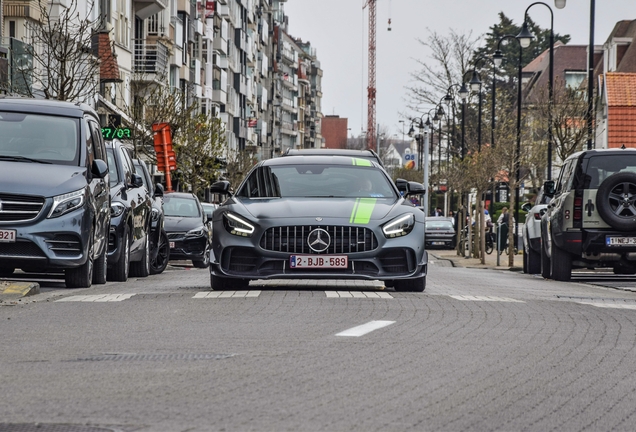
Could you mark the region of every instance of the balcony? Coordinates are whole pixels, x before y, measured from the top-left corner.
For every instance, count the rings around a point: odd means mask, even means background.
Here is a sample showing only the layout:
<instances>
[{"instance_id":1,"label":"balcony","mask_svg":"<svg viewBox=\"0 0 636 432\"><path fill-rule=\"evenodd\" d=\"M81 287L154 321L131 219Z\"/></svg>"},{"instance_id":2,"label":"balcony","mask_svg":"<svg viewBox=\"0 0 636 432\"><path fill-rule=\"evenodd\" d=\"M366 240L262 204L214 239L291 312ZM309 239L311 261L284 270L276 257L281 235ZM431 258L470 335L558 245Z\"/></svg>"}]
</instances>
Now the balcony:
<instances>
[{"instance_id":1,"label":"balcony","mask_svg":"<svg viewBox=\"0 0 636 432\"><path fill-rule=\"evenodd\" d=\"M140 19L145 19L151 16L164 10L168 7L168 0L133 0L133 4L136 16Z\"/></svg>"},{"instance_id":2,"label":"balcony","mask_svg":"<svg viewBox=\"0 0 636 432\"><path fill-rule=\"evenodd\" d=\"M31 93L33 84L33 58L31 45L24 43L16 38L0 38L0 88L5 88L4 85L8 83L8 87L17 92L23 94Z\"/></svg>"},{"instance_id":3,"label":"balcony","mask_svg":"<svg viewBox=\"0 0 636 432\"><path fill-rule=\"evenodd\" d=\"M134 57L133 72L139 74L162 76L166 76L168 71L169 50L167 46L160 42L153 44L146 44L144 39L133 39L134 47Z\"/></svg>"},{"instance_id":4,"label":"balcony","mask_svg":"<svg viewBox=\"0 0 636 432\"><path fill-rule=\"evenodd\" d=\"M5 19L10 18L30 18L38 22L41 18L40 8L38 0L5 0L3 6L3 14Z\"/></svg>"},{"instance_id":5,"label":"balcony","mask_svg":"<svg viewBox=\"0 0 636 432\"><path fill-rule=\"evenodd\" d=\"M213 40L213 48L214 50L227 55L228 51L227 44L227 40L219 36L215 36Z\"/></svg>"}]
</instances>

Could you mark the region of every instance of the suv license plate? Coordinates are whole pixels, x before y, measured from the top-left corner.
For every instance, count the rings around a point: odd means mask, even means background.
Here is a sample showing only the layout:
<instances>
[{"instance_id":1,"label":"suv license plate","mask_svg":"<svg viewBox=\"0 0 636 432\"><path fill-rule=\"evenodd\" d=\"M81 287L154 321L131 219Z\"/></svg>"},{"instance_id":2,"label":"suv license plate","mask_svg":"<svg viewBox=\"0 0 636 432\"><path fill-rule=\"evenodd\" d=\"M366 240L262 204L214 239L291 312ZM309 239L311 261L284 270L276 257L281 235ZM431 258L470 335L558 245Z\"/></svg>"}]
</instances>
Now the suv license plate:
<instances>
[{"instance_id":1,"label":"suv license plate","mask_svg":"<svg viewBox=\"0 0 636 432\"><path fill-rule=\"evenodd\" d=\"M16 231L14 230L0 230L0 242L11 243L15 242L16 240Z\"/></svg>"},{"instance_id":2,"label":"suv license plate","mask_svg":"<svg viewBox=\"0 0 636 432\"><path fill-rule=\"evenodd\" d=\"M344 255L290 255L290 268L348 268L348 257Z\"/></svg>"},{"instance_id":3,"label":"suv license plate","mask_svg":"<svg viewBox=\"0 0 636 432\"><path fill-rule=\"evenodd\" d=\"M169 242L169 245L170 249L174 249L175 247L175 242Z\"/></svg>"},{"instance_id":4,"label":"suv license plate","mask_svg":"<svg viewBox=\"0 0 636 432\"><path fill-rule=\"evenodd\" d=\"M610 236L606 237L606 245L609 246L636 246L636 237L608 237Z\"/></svg>"}]
</instances>

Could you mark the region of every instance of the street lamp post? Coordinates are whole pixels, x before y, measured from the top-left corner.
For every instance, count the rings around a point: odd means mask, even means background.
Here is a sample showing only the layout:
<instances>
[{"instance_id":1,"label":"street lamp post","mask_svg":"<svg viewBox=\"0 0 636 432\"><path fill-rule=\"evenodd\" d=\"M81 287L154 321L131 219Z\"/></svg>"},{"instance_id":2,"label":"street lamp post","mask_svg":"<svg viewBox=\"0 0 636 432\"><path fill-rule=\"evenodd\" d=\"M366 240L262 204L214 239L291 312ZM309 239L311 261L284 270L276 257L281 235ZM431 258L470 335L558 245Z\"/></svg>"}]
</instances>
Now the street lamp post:
<instances>
[{"instance_id":1,"label":"street lamp post","mask_svg":"<svg viewBox=\"0 0 636 432\"><path fill-rule=\"evenodd\" d=\"M514 217L515 219L514 234L515 247L517 241L516 237L518 229L519 215L519 191L520 169L521 136L521 115L522 93L522 61L523 47L517 36L511 35L505 35L499 39L494 59L496 64L500 65L501 51L501 43L506 39L513 39L518 43L519 47L518 70L517 103L516 141L515 157L514 164L516 184L515 191L515 200Z\"/></svg>"},{"instance_id":2,"label":"street lamp post","mask_svg":"<svg viewBox=\"0 0 636 432\"><path fill-rule=\"evenodd\" d=\"M550 10L551 18L549 56L549 74L548 93L549 97L548 108L548 135L547 158L547 180L552 180L552 161L553 139L553 134L552 113L554 101L553 87L554 77L554 17L552 9L545 2L533 2L526 10L524 16L524 21L522 29L520 33L517 37L522 47L523 48L527 48L530 44L534 36L529 32L527 23L528 13L529 9L536 5L543 5Z\"/></svg>"},{"instance_id":3,"label":"street lamp post","mask_svg":"<svg viewBox=\"0 0 636 432\"><path fill-rule=\"evenodd\" d=\"M590 15L589 34L588 57L588 61L587 65L588 69L587 108L587 133L588 137L587 144L587 149L590 150L593 148L593 141L592 137L593 131L593 105L594 83L594 38L595 16L595 0L590 0ZM555 7L562 10L566 5L566 0L555 0Z\"/></svg>"}]
</instances>

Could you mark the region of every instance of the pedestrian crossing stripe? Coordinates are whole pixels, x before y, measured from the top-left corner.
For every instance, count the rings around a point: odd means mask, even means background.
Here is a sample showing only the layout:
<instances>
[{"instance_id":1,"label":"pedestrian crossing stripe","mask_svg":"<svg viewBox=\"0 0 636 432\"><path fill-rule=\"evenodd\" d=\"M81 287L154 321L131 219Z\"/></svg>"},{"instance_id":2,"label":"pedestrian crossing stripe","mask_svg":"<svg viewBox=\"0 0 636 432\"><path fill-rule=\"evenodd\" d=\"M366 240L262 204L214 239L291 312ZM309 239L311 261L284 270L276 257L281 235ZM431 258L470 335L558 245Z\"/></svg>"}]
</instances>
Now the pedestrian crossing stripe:
<instances>
[{"instance_id":1,"label":"pedestrian crossing stripe","mask_svg":"<svg viewBox=\"0 0 636 432\"><path fill-rule=\"evenodd\" d=\"M101 295L83 295L71 296L63 298L56 302L117 302L125 300L131 298L136 294L103 294Z\"/></svg>"},{"instance_id":2,"label":"pedestrian crossing stripe","mask_svg":"<svg viewBox=\"0 0 636 432\"><path fill-rule=\"evenodd\" d=\"M615 303L605 302L578 301L577 303L587 305L591 305L597 307L604 308L623 309L627 309L636 310L636 304Z\"/></svg>"},{"instance_id":3,"label":"pedestrian crossing stripe","mask_svg":"<svg viewBox=\"0 0 636 432\"><path fill-rule=\"evenodd\" d=\"M462 301L474 301L497 302L507 302L526 303L523 301L517 300L509 298L492 296L482 296L460 295L450 295L451 298Z\"/></svg>"},{"instance_id":4,"label":"pedestrian crossing stripe","mask_svg":"<svg viewBox=\"0 0 636 432\"><path fill-rule=\"evenodd\" d=\"M250 290L248 291L212 291L200 292L196 294L193 298L199 299L208 298L255 298L260 296L261 292L260 290Z\"/></svg>"},{"instance_id":5,"label":"pedestrian crossing stripe","mask_svg":"<svg viewBox=\"0 0 636 432\"><path fill-rule=\"evenodd\" d=\"M325 291L326 297L329 298L368 298L375 299L379 298L386 299L394 299L389 293L383 292L357 291Z\"/></svg>"}]
</instances>

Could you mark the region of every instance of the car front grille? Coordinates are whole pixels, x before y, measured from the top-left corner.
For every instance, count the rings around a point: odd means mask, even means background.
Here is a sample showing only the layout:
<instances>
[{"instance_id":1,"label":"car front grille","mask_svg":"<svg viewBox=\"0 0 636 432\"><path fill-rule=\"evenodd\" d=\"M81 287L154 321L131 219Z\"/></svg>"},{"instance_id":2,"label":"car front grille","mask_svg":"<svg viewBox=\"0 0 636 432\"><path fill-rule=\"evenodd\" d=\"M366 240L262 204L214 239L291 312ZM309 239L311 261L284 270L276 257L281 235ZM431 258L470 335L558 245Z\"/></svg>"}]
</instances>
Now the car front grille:
<instances>
[{"instance_id":1,"label":"car front grille","mask_svg":"<svg viewBox=\"0 0 636 432\"><path fill-rule=\"evenodd\" d=\"M53 239L45 240L50 249L60 256L78 256L82 254L80 238L76 237L75 235L56 235Z\"/></svg>"},{"instance_id":2,"label":"car front grille","mask_svg":"<svg viewBox=\"0 0 636 432\"><path fill-rule=\"evenodd\" d=\"M26 240L19 240L13 243L0 243L0 257L7 258L45 258L43 251L33 242Z\"/></svg>"},{"instance_id":3,"label":"car front grille","mask_svg":"<svg viewBox=\"0 0 636 432\"><path fill-rule=\"evenodd\" d=\"M378 246L378 242L372 230L364 227L350 226L289 226L285 227L277 227L268 229L261 238L260 245L264 250L279 252L285 252L307 254L317 254L309 247L308 240L309 233L318 228L324 229L330 235L330 243L327 249L319 253L326 254L338 254L374 251Z\"/></svg>"},{"instance_id":4,"label":"car front grille","mask_svg":"<svg viewBox=\"0 0 636 432\"><path fill-rule=\"evenodd\" d=\"M245 272L247 273L255 271L258 259L256 253L250 248L234 247L230 248L226 256L228 257L229 263L228 267L230 271L241 272Z\"/></svg>"},{"instance_id":5,"label":"car front grille","mask_svg":"<svg viewBox=\"0 0 636 432\"><path fill-rule=\"evenodd\" d=\"M168 233L167 233L169 240L173 241L182 239L186 236L186 232L170 232Z\"/></svg>"},{"instance_id":6,"label":"car front grille","mask_svg":"<svg viewBox=\"0 0 636 432\"><path fill-rule=\"evenodd\" d=\"M16 222L27 222L36 218L41 211L45 203L44 197L5 194L0 194L0 223L7 222L15 223Z\"/></svg>"}]
</instances>

